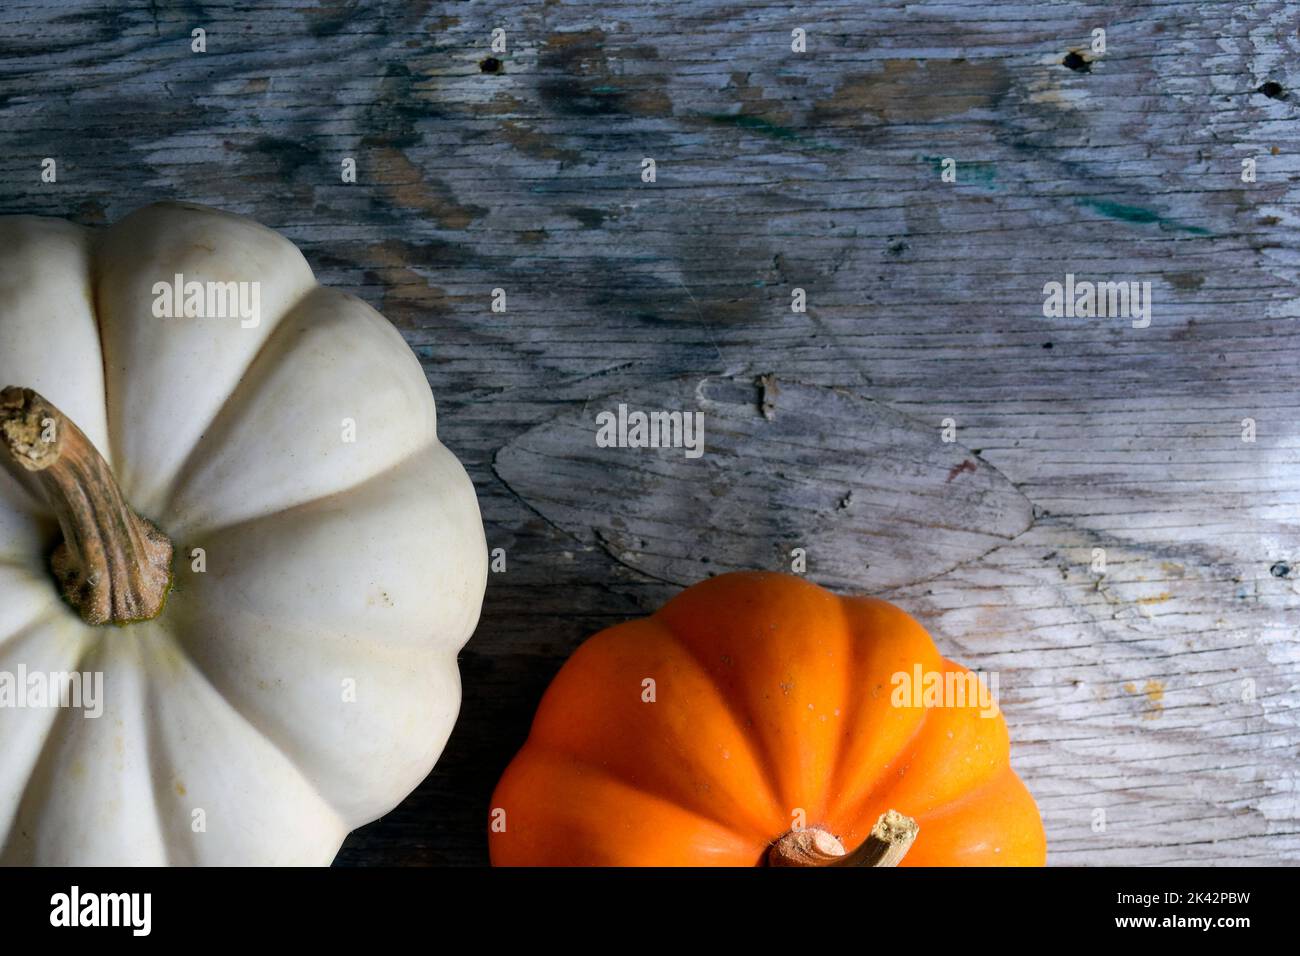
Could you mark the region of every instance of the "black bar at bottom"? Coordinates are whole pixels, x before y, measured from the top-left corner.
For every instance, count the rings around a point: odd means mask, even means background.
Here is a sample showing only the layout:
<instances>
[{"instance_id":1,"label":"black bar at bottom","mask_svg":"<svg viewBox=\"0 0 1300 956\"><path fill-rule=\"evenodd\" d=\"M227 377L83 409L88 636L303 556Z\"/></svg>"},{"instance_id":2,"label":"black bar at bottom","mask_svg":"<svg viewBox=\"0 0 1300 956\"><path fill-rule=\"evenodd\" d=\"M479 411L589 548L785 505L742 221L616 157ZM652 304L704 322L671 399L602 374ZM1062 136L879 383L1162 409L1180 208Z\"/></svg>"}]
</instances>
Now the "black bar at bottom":
<instances>
[{"instance_id":1,"label":"black bar at bottom","mask_svg":"<svg viewBox=\"0 0 1300 956\"><path fill-rule=\"evenodd\" d=\"M54 940L76 933L82 942L149 938L209 944L228 942L360 944L411 934L413 946L425 939L439 949L468 934L491 946L508 938L561 944L592 936L601 949L621 948L623 942L704 931L771 942L780 936L850 940L1009 939L1008 934L1049 932L1056 941L1095 938L1183 939L1193 934L1225 943L1287 926L1283 906L1294 916L1295 870L1267 868L900 870L500 870L480 869L238 870L0 869L0 919L9 953L26 939Z\"/></svg>"}]
</instances>

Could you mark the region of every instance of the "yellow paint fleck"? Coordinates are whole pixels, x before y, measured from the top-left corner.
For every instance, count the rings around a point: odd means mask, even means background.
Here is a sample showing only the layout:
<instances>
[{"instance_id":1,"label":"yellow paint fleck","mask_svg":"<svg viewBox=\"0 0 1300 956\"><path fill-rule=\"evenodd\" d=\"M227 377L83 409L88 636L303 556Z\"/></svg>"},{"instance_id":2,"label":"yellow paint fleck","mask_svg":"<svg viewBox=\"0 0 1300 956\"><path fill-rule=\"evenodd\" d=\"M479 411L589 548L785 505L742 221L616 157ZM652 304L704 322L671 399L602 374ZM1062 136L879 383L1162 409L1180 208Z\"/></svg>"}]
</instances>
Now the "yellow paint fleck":
<instances>
[{"instance_id":1,"label":"yellow paint fleck","mask_svg":"<svg viewBox=\"0 0 1300 956\"><path fill-rule=\"evenodd\" d=\"M1163 698L1165 694L1165 688L1162 681L1151 679L1146 681L1141 691L1147 698L1147 712L1143 715L1143 719L1154 719L1160 716L1163 710ZM1123 685L1125 691L1132 694L1139 693L1136 685L1130 682Z\"/></svg>"},{"instance_id":2,"label":"yellow paint fleck","mask_svg":"<svg viewBox=\"0 0 1300 956\"><path fill-rule=\"evenodd\" d=\"M1160 706L1164 696L1165 689L1163 683L1155 679L1146 681L1143 690L1150 702L1154 705Z\"/></svg>"},{"instance_id":3,"label":"yellow paint fleck","mask_svg":"<svg viewBox=\"0 0 1300 956\"><path fill-rule=\"evenodd\" d=\"M1160 594L1153 596L1146 597L1138 599L1138 603L1142 605L1148 605L1162 603L1171 599L1172 595L1168 592L1161 592Z\"/></svg>"}]
</instances>

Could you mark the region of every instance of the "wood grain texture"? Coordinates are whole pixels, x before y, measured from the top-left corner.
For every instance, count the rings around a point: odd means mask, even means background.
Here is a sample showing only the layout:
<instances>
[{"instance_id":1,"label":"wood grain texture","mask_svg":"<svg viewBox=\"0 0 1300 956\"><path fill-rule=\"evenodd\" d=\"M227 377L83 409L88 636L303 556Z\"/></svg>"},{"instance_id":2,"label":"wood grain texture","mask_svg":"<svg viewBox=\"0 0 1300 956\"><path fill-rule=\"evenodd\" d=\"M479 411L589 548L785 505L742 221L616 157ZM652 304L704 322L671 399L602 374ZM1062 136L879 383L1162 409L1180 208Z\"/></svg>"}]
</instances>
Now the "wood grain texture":
<instances>
[{"instance_id":1,"label":"wood grain texture","mask_svg":"<svg viewBox=\"0 0 1300 956\"><path fill-rule=\"evenodd\" d=\"M495 472L508 488L549 521L587 547L595 546L641 575L685 587L711 575L754 568L795 567L826 587L871 592L937 576L1013 540L1032 525L1032 504L1001 475L954 441L936 442L934 429L880 404L832 389L780 382L770 375L751 382L720 378L686 379L654 385L619 398L617 407L583 407L526 432L496 454Z\"/></svg>"},{"instance_id":2,"label":"wood grain texture","mask_svg":"<svg viewBox=\"0 0 1300 956\"><path fill-rule=\"evenodd\" d=\"M545 474L523 491L500 479L497 454L592 407L676 407L680 382L772 376L795 387L831 389L907 416L941 460L940 422L955 419L958 441L1032 504L1028 530L965 561L918 561L883 594L923 618L948 656L999 674L1016 766L1041 804L1054 865L1300 862L1300 527L1300 334L1297 283L1297 3L1190 0L1128 5L1034 2L586 3L97 4L11 1L0 15L0 210L103 223L160 197L199 201L250 214L297 241L324 282L357 292L396 323L423 361L439 404L440 433L475 478L491 546L507 549L508 572L491 576L481 628L462 656L465 708L445 755L426 783L392 815L349 838L339 863L483 864L491 787L524 736L537 697L573 647L595 629L650 610L678 589L619 558L596 535L611 469L582 448L565 483L593 490L591 518L547 516ZM1151 282L1154 315L1144 330L1121 318L1044 319L1043 284L1063 277ZM762 468L761 442L752 436L727 463ZM702 538L696 510L683 509L680 538ZM486 63L493 28L506 29L509 50ZM832 547L843 527L830 522L807 547ZM1107 53L1087 52L1092 28L1107 29ZM39 162L57 158L59 182L41 184ZM790 52L792 28L808 30L808 52ZM208 53L190 52L192 28L207 30ZM358 183L339 181L344 157L357 159ZM491 289L507 290L507 312L491 312ZM825 434L850 434L861 422L829 421ZM957 160L957 183L940 181L943 158ZM807 290L807 312L790 312L793 288ZM640 181L642 158L656 159L657 182ZM1257 160L1257 182L1240 179L1245 158ZM1106 573L1092 571L1093 548L1105 548Z\"/></svg>"}]
</instances>

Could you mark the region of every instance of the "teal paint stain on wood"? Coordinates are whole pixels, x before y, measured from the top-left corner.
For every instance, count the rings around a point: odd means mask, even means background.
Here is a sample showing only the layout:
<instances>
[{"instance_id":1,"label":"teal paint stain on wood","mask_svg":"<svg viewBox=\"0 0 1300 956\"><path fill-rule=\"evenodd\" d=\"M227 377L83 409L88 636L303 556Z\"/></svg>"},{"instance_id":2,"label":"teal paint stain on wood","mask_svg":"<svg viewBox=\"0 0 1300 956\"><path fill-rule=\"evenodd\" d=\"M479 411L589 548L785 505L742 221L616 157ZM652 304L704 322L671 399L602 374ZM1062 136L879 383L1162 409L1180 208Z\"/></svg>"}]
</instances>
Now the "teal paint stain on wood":
<instances>
[{"instance_id":1,"label":"teal paint stain on wood","mask_svg":"<svg viewBox=\"0 0 1300 956\"><path fill-rule=\"evenodd\" d=\"M956 166L956 182L947 185L977 185L999 191L1003 188L998 184L996 165L990 161L957 161ZM951 157L931 156L922 156L922 160L930 164L937 178L943 174L943 160Z\"/></svg>"},{"instance_id":2,"label":"teal paint stain on wood","mask_svg":"<svg viewBox=\"0 0 1300 956\"><path fill-rule=\"evenodd\" d=\"M1108 218L1135 224L1156 224L1163 228L1186 232L1195 235L1209 236L1212 232L1201 227L1188 225L1162 216L1153 210L1106 200L1095 199L1086 197L1075 200L1077 204L1093 210Z\"/></svg>"},{"instance_id":3,"label":"teal paint stain on wood","mask_svg":"<svg viewBox=\"0 0 1300 956\"><path fill-rule=\"evenodd\" d=\"M713 123L730 126L782 140L795 143L801 146L813 149L840 152L843 148L809 139L796 130L770 122L760 117L747 114L711 114L704 117Z\"/></svg>"}]
</instances>

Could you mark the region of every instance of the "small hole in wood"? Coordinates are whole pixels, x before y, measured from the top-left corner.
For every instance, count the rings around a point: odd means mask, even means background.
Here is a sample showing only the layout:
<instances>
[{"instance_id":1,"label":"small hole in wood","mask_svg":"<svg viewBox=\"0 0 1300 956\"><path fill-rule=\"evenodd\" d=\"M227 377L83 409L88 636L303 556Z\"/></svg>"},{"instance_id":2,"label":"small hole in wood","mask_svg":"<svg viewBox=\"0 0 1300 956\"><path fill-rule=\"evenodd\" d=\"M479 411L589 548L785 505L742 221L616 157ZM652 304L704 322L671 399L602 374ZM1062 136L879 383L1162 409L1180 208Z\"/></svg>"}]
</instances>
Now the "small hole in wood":
<instances>
[{"instance_id":1,"label":"small hole in wood","mask_svg":"<svg viewBox=\"0 0 1300 956\"><path fill-rule=\"evenodd\" d=\"M1089 73L1091 69L1091 62L1085 57L1077 51L1071 50L1062 61L1062 65L1076 72Z\"/></svg>"},{"instance_id":2,"label":"small hole in wood","mask_svg":"<svg viewBox=\"0 0 1300 956\"><path fill-rule=\"evenodd\" d=\"M1278 82L1269 80L1258 87L1256 91L1272 99L1281 100L1286 98L1286 91Z\"/></svg>"},{"instance_id":3,"label":"small hole in wood","mask_svg":"<svg viewBox=\"0 0 1300 956\"><path fill-rule=\"evenodd\" d=\"M502 72L503 68L502 61L495 57L488 57L480 61L479 65L481 72L489 74L498 74Z\"/></svg>"}]
</instances>

